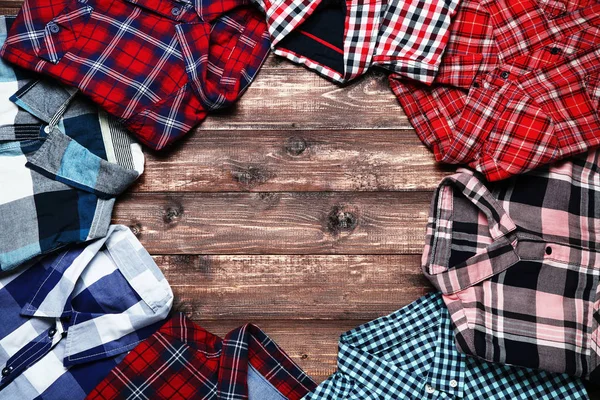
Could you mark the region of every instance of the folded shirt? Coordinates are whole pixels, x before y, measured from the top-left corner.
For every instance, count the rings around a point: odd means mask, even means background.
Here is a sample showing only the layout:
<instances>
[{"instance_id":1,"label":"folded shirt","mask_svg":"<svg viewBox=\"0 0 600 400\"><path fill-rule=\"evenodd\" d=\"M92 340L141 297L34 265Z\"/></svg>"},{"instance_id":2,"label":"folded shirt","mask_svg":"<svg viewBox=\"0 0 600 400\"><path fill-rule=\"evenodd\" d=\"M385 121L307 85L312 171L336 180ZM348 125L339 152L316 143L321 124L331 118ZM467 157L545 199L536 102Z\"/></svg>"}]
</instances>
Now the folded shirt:
<instances>
[{"instance_id":1,"label":"folded shirt","mask_svg":"<svg viewBox=\"0 0 600 400\"><path fill-rule=\"evenodd\" d=\"M105 236L109 226L115 197L132 184L143 171L144 158L140 146L134 143L122 126L113 118L108 116L74 89L42 78L0 60L0 188L0 271L10 270L27 260L71 243L81 242ZM8 28L14 21L14 17L0 17L0 44L4 42Z\"/></svg>"},{"instance_id":2,"label":"folded shirt","mask_svg":"<svg viewBox=\"0 0 600 400\"><path fill-rule=\"evenodd\" d=\"M599 312L600 244L598 240L600 232L600 151L591 151L550 167L542 168L509 180L487 183L480 174L464 169L442 181L433 198L423 259L423 272L441 292L453 322L457 345L460 351L493 362L517 365L573 375L600 382Z\"/></svg>"},{"instance_id":3,"label":"folded shirt","mask_svg":"<svg viewBox=\"0 0 600 400\"><path fill-rule=\"evenodd\" d=\"M303 400L337 400L341 399L364 400L387 399L410 400L444 399L487 400L527 400L534 399L557 400L581 400L589 398L582 381L563 374L554 374L543 371L490 363L460 354L454 343L450 318L439 293L431 293L389 315L367 323L343 334L339 341L338 370L312 393L306 396Z\"/></svg>"},{"instance_id":4,"label":"folded shirt","mask_svg":"<svg viewBox=\"0 0 600 400\"><path fill-rule=\"evenodd\" d=\"M512 0L463 0L450 29L450 37L436 77L430 88L404 79L398 74L390 76L390 84L409 119L423 143L433 150L437 161L454 164L466 164L482 173L491 181L503 179L584 151L600 144L600 119L598 115L600 100L600 3L592 0L560 1Z\"/></svg>"},{"instance_id":5,"label":"folded shirt","mask_svg":"<svg viewBox=\"0 0 600 400\"><path fill-rule=\"evenodd\" d=\"M87 398L100 400L137 398L144 399L201 399L298 400L316 387L315 383L263 332L256 326L248 324L232 331L222 339L206 331L186 318L182 313L175 316L147 340L138 345L94 390Z\"/></svg>"},{"instance_id":6,"label":"folded shirt","mask_svg":"<svg viewBox=\"0 0 600 400\"><path fill-rule=\"evenodd\" d=\"M112 225L106 237L89 243L71 246L66 250L54 253L28 266L0 277L0 301L2 308L0 315L0 399L11 399L73 400L82 399L141 341L156 331L164 321L172 307L173 295L168 283L151 257L128 228L120 225Z\"/></svg>"},{"instance_id":7,"label":"folded shirt","mask_svg":"<svg viewBox=\"0 0 600 400\"><path fill-rule=\"evenodd\" d=\"M121 121L143 143L154 149L162 149L189 131L206 117L208 112L230 105L244 92L254 78L268 53L269 40L264 17L259 10L242 0L209 1L169 0L68 0L57 3L53 0L26 0L0 53L7 60L24 68L37 71L55 78L70 86L77 87L87 96Z\"/></svg>"},{"instance_id":8,"label":"folded shirt","mask_svg":"<svg viewBox=\"0 0 600 400\"><path fill-rule=\"evenodd\" d=\"M362 75L372 66L379 66L424 83L431 83L436 73L448 39L448 29L459 1L454 0L254 0L265 11L274 53L301 64L338 83L344 83Z\"/></svg>"}]
</instances>

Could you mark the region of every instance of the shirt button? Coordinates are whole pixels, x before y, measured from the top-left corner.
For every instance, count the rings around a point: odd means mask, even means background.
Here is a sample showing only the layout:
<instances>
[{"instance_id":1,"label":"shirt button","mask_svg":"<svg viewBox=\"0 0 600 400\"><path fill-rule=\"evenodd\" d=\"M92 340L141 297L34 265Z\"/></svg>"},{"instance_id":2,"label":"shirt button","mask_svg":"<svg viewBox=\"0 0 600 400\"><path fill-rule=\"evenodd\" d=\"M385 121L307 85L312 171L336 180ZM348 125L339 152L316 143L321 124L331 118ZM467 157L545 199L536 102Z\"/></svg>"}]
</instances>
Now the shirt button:
<instances>
[{"instance_id":1,"label":"shirt button","mask_svg":"<svg viewBox=\"0 0 600 400\"><path fill-rule=\"evenodd\" d=\"M433 394L435 392L435 388L431 387L433 386L427 385L426 386L426 392L430 394Z\"/></svg>"},{"instance_id":2,"label":"shirt button","mask_svg":"<svg viewBox=\"0 0 600 400\"><path fill-rule=\"evenodd\" d=\"M50 126L45 126L47 127L43 127L45 128L43 129L46 134L47 132L47 134L51 132Z\"/></svg>"},{"instance_id":3,"label":"shirt button","mask_svg":"<svg viewBox=\"0 0 600 400\"><path fill-rule=\"evenodd\" d=\"M554 47L550 50L551 54L555 55L560 53L560 48L556 47Z\"/></svg>"},{"instance_id":4,"label":"shirt button","mask_svg":"<svg viewBox=\"0 0 600 400\"><path fill-rule=\"evenodd\" d=\"M458 386L458 382L456 380L452 380L448 383L450 383L450 385L452 388L456 388Z\"/></svg>"},{"instance_id":5,"label":"shirt button","mask_svg":"<svg viewBox=\"0 0 600 400\"><path fill-rule=\"evenodd\" d=\"M549 246L547 246L545 250L545 252L547 255L551 255L552 253L552 248Z\"/></svg>"},{"instance_id":6,"label":"shirt button","mask_svg":"<svg viewBox=\"0 0 600 400\"><path fill-rule=\"evenodd\" d=\"M50 32L55 33L59 32L60 28L59 27L56 23L49 23L48 27L49 27Z\"/></svg>"},{"instance_id":7,"label":"shirt button","mask_svg":"<svg viewBox=\"0 0 600 400\"><path fill-rule=\"evenodd\" d=\"M500 76L504 79L507 79L509 76L511 74L507 71L503 71Z\"/></svg>"},{"instance_id":8,"label":"shirt button","mask_svg":"<svg viewBox=\"0 0 600 400\"><path fill-rule=\"evenodd\" d=\"M56 334L57 330L55 328L51 328L48 332L48 336L51 338Z\"/></svg>"},{"instance_id":9,"label":"shirt button","mask_svg":"<svg viewBox=\"0 0 600 400\"><path fill-rule=\"evenodd\" d=\"M13 367L12 366L8 366L4 368L3 367L1 374L2 372L2 376L6 377L7 376L13 371Z\"/></svg>"},{"instance_id":10,"label":"shirt button","mask_svg":"<svg viewBox=\"0 0 600 400\"><path fill-rule=\"evenodd\" d=\"M171 14L174 16L179 16L181 12L181 9L178 7L173 7L171 11Z\"/></svg>"}]
</instances>

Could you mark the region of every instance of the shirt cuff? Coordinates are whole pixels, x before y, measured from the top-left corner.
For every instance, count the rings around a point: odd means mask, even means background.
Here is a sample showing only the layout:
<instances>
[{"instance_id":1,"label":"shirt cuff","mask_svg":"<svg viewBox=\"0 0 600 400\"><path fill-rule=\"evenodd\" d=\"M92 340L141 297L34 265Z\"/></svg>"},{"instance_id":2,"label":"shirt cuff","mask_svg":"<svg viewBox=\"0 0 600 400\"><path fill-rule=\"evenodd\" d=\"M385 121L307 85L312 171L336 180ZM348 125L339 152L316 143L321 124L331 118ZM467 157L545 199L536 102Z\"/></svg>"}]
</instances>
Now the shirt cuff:
<instances>
[{"instance_id":1,"label":"shirt cuff","mask_svg":"<svg viewBox=\"0 0 600 400\"><path fill-rule=\"evenodd\" d=\"M77 142L54 128L48 135L45 141L37 151L27 156L28 161L26 166L50 178L81 190L96 194L99 198L108 198L115 197L121 193L137 179L139 175L138 171L126 168L120 165L109 162L95 155Z\"/></svg>"}]
</instances>

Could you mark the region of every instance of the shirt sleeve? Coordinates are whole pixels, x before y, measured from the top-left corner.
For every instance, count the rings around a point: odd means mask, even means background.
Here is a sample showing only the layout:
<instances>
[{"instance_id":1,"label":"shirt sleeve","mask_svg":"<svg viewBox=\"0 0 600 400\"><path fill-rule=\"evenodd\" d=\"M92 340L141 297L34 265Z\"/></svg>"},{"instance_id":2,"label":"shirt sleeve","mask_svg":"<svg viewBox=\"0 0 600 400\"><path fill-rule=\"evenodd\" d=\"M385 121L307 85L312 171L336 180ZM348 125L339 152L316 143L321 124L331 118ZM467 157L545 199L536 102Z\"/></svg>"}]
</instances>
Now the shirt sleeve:
<instances>
[{"instance_id":1,"label":"shirt sleeve","mask_svg":"<svg viewBox=\"0 0 600 400\"><path fill-rule=\"evenodd\" d=\"M48 177L78 189L93 193L102 198L108 198L115 197L121 193L137 179L141 172L133 168L128 168L116 163L112 163L97 156L76 141L54 128L48 135L40 148L28 156L27 168L28 167Z\"/></svg>"},{"instance_id":2,"label":"shirt sleeve","mask_svg":"<svg viewBox=\"0 0 600 400\"><path fill-rule=\"evenodd\" d=\"M77 88L70 87L44 78L28 82L9 98L36 124L42 123L38 136L43 142L36 151L27 154L27 167L49 178L63 183L75 188L92 193L102 198L116 197L135 181L143 171L143 155L140 146L132 141L124 128L112 117L78 94Z\"/></svg>"}]
</instances>

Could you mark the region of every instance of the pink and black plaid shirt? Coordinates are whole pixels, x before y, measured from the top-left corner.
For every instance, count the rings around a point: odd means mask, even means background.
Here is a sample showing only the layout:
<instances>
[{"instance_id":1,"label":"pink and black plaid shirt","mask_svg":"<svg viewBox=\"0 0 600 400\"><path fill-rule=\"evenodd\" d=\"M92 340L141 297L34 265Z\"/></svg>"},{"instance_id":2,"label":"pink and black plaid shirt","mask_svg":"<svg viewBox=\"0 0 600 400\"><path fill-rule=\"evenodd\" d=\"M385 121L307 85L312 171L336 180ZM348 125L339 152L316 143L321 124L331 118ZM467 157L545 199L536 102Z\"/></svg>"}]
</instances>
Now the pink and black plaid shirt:
<instances>
[{"instance_id":1,"label":"pink and black plaid shirt","mask_svg":"<svg viewBox=\"0 0 600 400\"><path fill-rule=\"evenodd\" d=\"M600 98L600 2L593 0L558 1L549 0L462 0L450 30L450 37L438 73L431 88L404 80L399 74L390 76L391 86L423 143L432 149L438 162L466 164L481 172L491 181L503 179L586 150L600 144L600 120L598 113Z\"/></svg>"},{"instance_id":2,"label":"pink and black plaid shirt","mask_svg":"<svg viewBox=\"0 0 600 400\"><path fill-rule=\"evenodd\" d=\"M425 83L430 83L435 75L448 38L448 29L459 0L253 0L265 11L274 53L301 64L338 83L343 83L362 75L372 66L379 66Z\"/></svg>"},{"instance_id":3,"label":"pink and black plaid shirt","mask_svg":"<svg viewBox=\"0 0 600 400\"><path fill-rule=\"evenodd\" d=\"M245 0L225 0L197 1L195 5L189 0L26 0L1 51L3 58L22 67L52 76L71 86L75 86L110 113L121 119L128 129L150 148L162 149L186 133L206 117L208 112L228 106L242 94L256 75L269 50L269 40L263 14Z\"/></svg>"},{"instance_id":4,"label":"pink and black plaid shirt","mask_svg":"<svg viewBox=\"0 0 600 400\"><path fill-rule=\"evenodd\" d=\"M457 346L463 352L489 361L535 368L578 376L600 383L600 150L503 181L487 183L480 174L464 169L442 181L434 196L427 231L426 246L423 257L423 269L426 276L442 293L454 324Z\"/></svg>"},{"instance_id":5,"label":"pink and black plaid shirt","mask_svg":"<svg viewBox=\"0 0 600 400\"><path fill-rule=\"evenodd\" d=\"M250 398L266 400L298 400L315 389L316 385L267 335L256 326L248 324L232 331L222 339L206 331L186 318L182 313L171 319L158 331L131 351L89 395L87 399L105 400L112 399L151 399L155 400L200 399L242 400Z\"/></svg>"}]
</instances>

